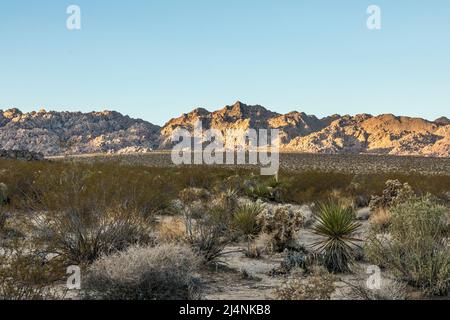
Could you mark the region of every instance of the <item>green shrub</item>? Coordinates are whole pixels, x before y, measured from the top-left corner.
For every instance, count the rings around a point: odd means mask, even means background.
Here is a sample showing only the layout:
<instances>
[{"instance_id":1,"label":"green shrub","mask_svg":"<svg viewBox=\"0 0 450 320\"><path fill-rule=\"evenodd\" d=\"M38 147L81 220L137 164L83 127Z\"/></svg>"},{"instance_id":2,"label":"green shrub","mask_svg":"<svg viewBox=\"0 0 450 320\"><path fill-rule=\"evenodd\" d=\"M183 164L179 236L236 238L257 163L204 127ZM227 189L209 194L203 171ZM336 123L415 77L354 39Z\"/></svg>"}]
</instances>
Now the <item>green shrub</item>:
<instances>
[{"instance_id":1,"label":"green shrub","mask_svg":"<svg viewBox=\"0 0 450 320\"><path fill-rule=\"evenodd\" d=\"M270 180L256 181L254 185L250 186L249 188L245 190L245 194L249 197L255 200L259 199L269 201L282 202L283 198L283 194L285 189L285 185L281 182L274 179L268 179Z\"/></svg>"},{"instance_id":2,"label":"green shrub","mask_svg":"<svg viewBox=\"0 0 450 320\"><path fill-rule=\"evenodd\" d=\"M2 248L2 253L0 256L0 300L41 300L63 298L65 293L62 291L59 292L51 287L58 281L63 279L65 268L54 261L47 261L39 256L32 248L25 248L20 244L15 243L14 245L8 248Z\"/></svg>"},{"instance_id":3,"label":"green shrub","mask_svg":"<svg viewBox=\"0 0 450 320\"><path fill-rule=\"evenodd\" d=\"M319 212L316 217L316 221L312 232L324 238L313 245L319 252L323 254L323 261L325 265L330 272L350 272L350 266L354 260L356 242L361 240L354 238L354 233L360 228L360 223L354 221L355 216L352 209L341 205L335 202L328 202L319 205Z\"/></svg>"},{"instance_id":4,"label":"green shrub","mask_svg":"<svg viewBox=\"0 0 450 320\"><path fill-rule=\"evenodd\" d=\"M85 298L103 300L181 300L196 299L200 297L200 286L195 277L198 266L198 258L189 247L169 244L152 247L131 247L124 251L100 258L91 265L83 282L82 288Z\"/></svg>"},{"instance_id":5,"label":"green shrub","mask_svg":"<svg viewBox=\"0 0 450 320\"><path fill-rule=\"evenodd\" d=\"M448 226L448 220L449 209L437 203L429 196L416 199L411 199L391 209L391 222L387 230L388 236L382 236L375 234L371 235L367 248L367 254L371 261L384 267L391 269L398 277L412 285L422 289L428 294L439 295L447 295L450 291L450 248L448 244L449 231Z\"/></svg>"}]
</instances>

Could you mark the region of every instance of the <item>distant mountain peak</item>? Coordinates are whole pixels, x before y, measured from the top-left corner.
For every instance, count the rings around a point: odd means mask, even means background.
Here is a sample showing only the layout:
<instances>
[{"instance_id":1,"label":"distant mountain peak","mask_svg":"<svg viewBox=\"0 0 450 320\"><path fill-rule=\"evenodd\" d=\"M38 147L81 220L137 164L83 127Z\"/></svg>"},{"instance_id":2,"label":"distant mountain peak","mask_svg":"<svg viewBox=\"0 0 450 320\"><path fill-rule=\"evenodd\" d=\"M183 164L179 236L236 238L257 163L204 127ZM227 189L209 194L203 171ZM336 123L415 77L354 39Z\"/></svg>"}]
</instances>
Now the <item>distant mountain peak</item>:
<instances>
[{"instance_id":1,"label":"distant mountain peak","mask_svg":"<svg viewBox=\"0 0 450 320\"><path fill-rule=\"evenodd\" d=\"M439 118L434 121L436 123L440 125L449 125L450 123L450 119L444 116L443 116Z\"/></svg>"}]
</instances>

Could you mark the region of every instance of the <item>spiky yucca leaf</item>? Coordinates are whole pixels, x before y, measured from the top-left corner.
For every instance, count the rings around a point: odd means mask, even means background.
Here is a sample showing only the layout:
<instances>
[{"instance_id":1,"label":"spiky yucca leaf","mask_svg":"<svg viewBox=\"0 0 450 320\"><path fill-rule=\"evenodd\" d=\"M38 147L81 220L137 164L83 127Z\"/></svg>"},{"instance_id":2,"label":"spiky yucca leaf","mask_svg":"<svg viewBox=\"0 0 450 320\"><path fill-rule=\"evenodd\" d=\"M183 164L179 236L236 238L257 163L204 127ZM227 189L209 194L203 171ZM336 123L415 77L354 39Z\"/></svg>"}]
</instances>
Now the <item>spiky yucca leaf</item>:
<instances>
[{"instance_id":1,"label":"spiky yucca leaf","mask_svg":"<svg viewBox=\"0 0 450 320\"><path fill-rule=\"evenodd\" d=\"M346 272L350 271L350 266L354 258L354 246L357 246L356 242L361 241L353 236L354 234L362 224L354 221L354 213L351 208L345 207L338 203L330 201L319 205L319 213L316 217L316 222L312 229L314 233L324 238L324 239L312 244L319 252L323 254L324 263L330 272Z\"/></svg>"}]
</instances>

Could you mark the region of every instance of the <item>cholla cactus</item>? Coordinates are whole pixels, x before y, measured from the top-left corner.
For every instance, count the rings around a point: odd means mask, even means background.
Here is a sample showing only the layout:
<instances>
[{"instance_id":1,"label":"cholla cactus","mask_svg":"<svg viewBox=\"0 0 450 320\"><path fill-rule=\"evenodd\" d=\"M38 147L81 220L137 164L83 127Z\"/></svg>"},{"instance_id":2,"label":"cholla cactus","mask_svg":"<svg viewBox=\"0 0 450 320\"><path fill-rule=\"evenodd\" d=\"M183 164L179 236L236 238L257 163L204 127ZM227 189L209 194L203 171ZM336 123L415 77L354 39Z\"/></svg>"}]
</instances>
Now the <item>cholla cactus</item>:
<instances>
[{"instance_id":1,"label":"cholla cactus","mask_svg":"<svg viewBox=\"0 0 450 320\"><path fill-rule=\"evenodd\" d=\"M382 208L389 208L395 206L408 200L414 197L414 192L409 184L407 183L402 184L399 180L388 180L381 196L373 196L370 202L370 207L372 211Z\"/></svg>"},{"instance_id":2,"label":"cholla cactus","mask_svg":"<svg viewBox=\"0 0 450 320\"><path fill-rule=\"evenodd\" d=\"M295 238L295 234L299 231L303 224L304 220L303 214L299 211L292 210L291 206L281 206L273 210L265 209L259 217L259 223L262 227L262 232L271 235L271 244L274 251L280 252L289 247L294 246Z\"/></svg>"}]
</instances>

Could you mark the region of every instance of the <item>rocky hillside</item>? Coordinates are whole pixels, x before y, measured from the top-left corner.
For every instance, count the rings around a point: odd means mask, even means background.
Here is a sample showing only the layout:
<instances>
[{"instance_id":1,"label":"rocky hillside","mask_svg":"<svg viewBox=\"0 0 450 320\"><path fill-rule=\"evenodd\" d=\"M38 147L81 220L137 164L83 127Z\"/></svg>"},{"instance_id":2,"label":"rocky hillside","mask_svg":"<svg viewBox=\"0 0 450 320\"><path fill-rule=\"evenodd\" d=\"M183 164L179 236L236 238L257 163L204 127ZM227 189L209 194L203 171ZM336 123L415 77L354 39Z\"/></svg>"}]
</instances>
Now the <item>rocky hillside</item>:
<instances>
[{"instance_id":1,"label":"rocky hillside","mask_svg":"<svg viewBox=\"0 0 450 320\"><path fill-rule=\"evenodd\" d=\"M145 121L132 119L119 113L110 111L86 113L76 112L47 112L43 110L37 112L23 113L17 109L10 109L5 111L0 111L0 148L8 150L28 150L34 152L42 153L47 156L51 155L68 154L97 153L131 151L146 151L158 147L154 144L158 139L160 127L151 124Z\"/></svg>"},{"instance_id":2,"label":"rocky hillside","mask_svg":"<svg viewBox=\"0 0 450 320\"><path fill-rule=\"evenodd\" d=\"M179 127L191 130L198 120L202 121L204 128L213 128L225 132L226 129L273 128L279 129L281 134L281 150L313 153L364 153L406 155L450 156L450 121L445 117L440 118L433 122L418 118L398 117L389 114L385 115L375 116L364 114L353 116L345 116L335 115L320 119L315 116L295 111L284 115L269 111L261 106L248 106L240 102L214 112L209 112L204 109L197 109L178 118L170 120L161 130L160 147L167 148L171 146L170 138L173 131Z\"/></svg>"},{"instance_id":3,"label":"rocky hillside","mask_svg":"<svg viewBox=\"0 0 450 320\"><path fill-rule=\"evenodd\" d=\"M331 120L320 120L316 117L307 115L305 113L293 112L283 115L269 111L261 106L249 106L237 101L235 104L214 112L210 112L204 109L197 109L178 118L170 120L161 130L160 148L167 148L171 146L170 138L173 132L176 128L182 128L192 130L197 121L201 121L204 130L212 128L224 132L228 129L238 129L247 130L251 128L255 129L266 128L275 128L280 129L281 139L283 145L288 143L297 136L304 136L316 132L326 127Z\"/></svg>"},{"instance_id":4,"label":"rocky hillside","mask_svg":"<svg viewBox=\"0 0 450 320\"><path fill-rule=\"evenodd\" d=\"M173 144L170 139L173 132L178 128L192 129L197 121L201 120L204 129L214 128L224 132L228 129L277 128L281 132L281 150L314 153L366 153L404 155L450 156L450 120L444 116L431 122L420 118L398 117L390 114L377 116L366 114L351 116L334 115L320 119L315 116L296 111L285 114L274 113L259 105L251 106L239 102L213 112L200 108L171 120L161 128L143 120L132 119L119 113L110 111L86 113L75 112L47 112L43 110L37 112L23 113L16 109L0 111L0 149L11 150L27 150L48 155L95 153L125 153L144 152L155 149L170 149Z\"/></svg>"}]
</instances>

